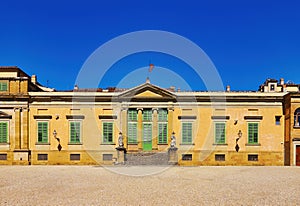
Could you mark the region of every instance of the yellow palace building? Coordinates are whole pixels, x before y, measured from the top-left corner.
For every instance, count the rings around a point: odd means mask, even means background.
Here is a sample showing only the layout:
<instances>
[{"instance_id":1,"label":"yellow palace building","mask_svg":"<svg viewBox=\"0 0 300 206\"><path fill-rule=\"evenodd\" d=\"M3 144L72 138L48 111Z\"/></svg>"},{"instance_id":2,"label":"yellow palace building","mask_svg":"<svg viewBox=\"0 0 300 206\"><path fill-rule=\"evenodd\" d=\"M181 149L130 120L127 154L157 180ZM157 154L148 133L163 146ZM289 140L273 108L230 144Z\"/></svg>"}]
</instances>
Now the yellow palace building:
<instances>
[{"instance_id":1,"label":"yellow palace building","mask_svg":"<svg viewBox=\"0 0 300 206\"><path fill-rule=\"evenodd\" d=\"M29 76L17 67L0 67L0 164L34 165L45 164L57 165L62 164L83 164L102 165L125 164L167 164L190 165L300 165L300 100L299 85L271 79L267 79L256 92L250 91L242 92L230 91L230 87L218 92L176 91L174 87L164 88L151 84L149 78L144 84L128 89L111 88L107 89L81 89L77 87L70 91L56 91L38 84L36 75Z\"/></svg>"}]
</instances>

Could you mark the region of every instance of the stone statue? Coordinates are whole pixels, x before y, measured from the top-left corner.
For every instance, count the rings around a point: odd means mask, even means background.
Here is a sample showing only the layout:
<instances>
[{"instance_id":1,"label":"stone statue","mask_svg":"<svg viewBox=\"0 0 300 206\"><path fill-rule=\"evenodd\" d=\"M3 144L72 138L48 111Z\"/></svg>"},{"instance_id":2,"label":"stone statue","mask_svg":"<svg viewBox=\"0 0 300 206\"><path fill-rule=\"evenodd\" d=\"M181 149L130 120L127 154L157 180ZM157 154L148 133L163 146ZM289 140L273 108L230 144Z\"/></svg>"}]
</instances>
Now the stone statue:
<instances>
[{"instance_id":1,"label":"stone statue","mask_svg":"<svg viewBox=\"0 0 300 206\"><path fill-rule=\"evenodd\" d=\"M124 146L122 133L120 131L118 139L118 143L119 147L123 147Z\"/></svg>"},{"instance_id":2,"label":"stone statue","mask_svg":"<svg viewBox=\"0 0 300 206\"><path fill-rule=\"evenodd\" d=\"M171 137L171 141L170 146L171 148L175 148L176 146L176 140L175 133L173 132Z\"/></svg>"}]
</instances>

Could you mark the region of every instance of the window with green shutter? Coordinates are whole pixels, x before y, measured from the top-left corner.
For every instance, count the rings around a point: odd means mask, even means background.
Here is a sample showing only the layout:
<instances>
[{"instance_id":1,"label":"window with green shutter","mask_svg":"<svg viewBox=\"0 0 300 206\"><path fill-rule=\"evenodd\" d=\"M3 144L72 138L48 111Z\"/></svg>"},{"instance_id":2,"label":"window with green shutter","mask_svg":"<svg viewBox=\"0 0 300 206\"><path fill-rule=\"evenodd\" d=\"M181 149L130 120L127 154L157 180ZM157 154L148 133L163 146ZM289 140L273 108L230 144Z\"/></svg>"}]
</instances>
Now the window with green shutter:
<instances>
[{"instance_id":1,"label":"window with green shutter","mask_svg":"<svg viewBox=\"0 0 300 206\"><path fill-rule=\"evenodd\" d=\"M143 141L152 141L152 124L150 123L143 123Z\"/></svg>"},{"instance_id":2,"label":"window with green shutter","mask_svg":"<svg viewBox=\"0 0 300 206\"><path fill-rule=\"evenodd\" d=\"M183 122L182 125L182 144L192 144L192 123L190 122Z\"/></svg>"},{"instance_id":3,"label":"window with green shutter","mask_svg":"<svg viewBox=\"0 0 300 206\"><path fill-rule=\"evenodd\" d=\"M164 121L164 122L168 121L168 113L167 109L159 109L158 112L158 121Z\"/></svg>"},{"instance_id":4,"label":"window with green shutter","mask_svg":"<svg viewBox=\"0 0 300 206\"><path fill-rule=\"evenodd\" d=\"M128 122L133 121L137 121L137 110L135 109L129 109L127 114L128 118Z\"/></svg>"},{"instance_id":5,"label":"window with green shutter","mask_svg":"<svg viewBox=\"0 0 300 206\"><path fill-rule=\"evenodd\" d=\"M37 123L38 125L38 143L48 143L48 122L39 122Z\"/></svg>"},{"instance_id":6,"label":"window with green shutter","mask_svg":"<svg viewBox=\"0 0 300 206\"><path fill-rule=\"evenodd\" d=\"M80 143L81 133L81 122L76 121L72 121L71 123L70 121L70 143Z\"/></svg>"},{"instance_id":7,"label":"window with green shutter","mask_svg":"<svg viewBox=\"0 0 300 206\"><path fill-rule=\"evenodd\" d=\"M215 144L224 144L226 143L225 132L225 123L221 122L223 123L220 122L219 123L215 123Z\"/></svg>"},{"instance_id":8,"label":"window with green shutter","mask_svg":"<svg viewBox=\"0 0 300 206\"><path fill-rule=\"evenodd\" d=\"M137 142L137 123L135 122L129 122L128 125L128 143L131 144L136 144Z\"/></svg>"},{"instance_id":9,"label":"window with green shutter","mask_svg":"<svg viewBox=\"0 0 300 206\"><path fill-rule=\"evenodd\" d=\"M0 143L7 143L8 139L8 122L0 122Z\"/></svg>"},{"instance_id":10,"label":"window with green shutter","mask_svg":"<svg viewBox=\"0 0 300 206\"><path fill-rule=\"evenodd\" d=\"M152 110L150 109L144 109L143 112L143 121L152 121Z\"/></svg>"},{"instance_id":11,"label":"window with green shutter","mask_svg":"<svg viewBox=\"0 0 300 206\"><path fill-rule=\"evenodd\" d=\"M251 144L257 144L258 142L258 123L248 123L248 143Z\"/></svg>"},{"instance_id":12,"label":"window with green shutter","mask_svg":"<svg viewBox=\"0 0 300 206\"><path fill-rule=\"evenodd\" d=\"M0 82L0 91L8 91L8 83L6 82Z\"/></svg>"},{"instance_id":13,"label":"window with green shutter","mask_svg":"<svg viewBox=\"0 0 300 206\"><path fill-rule=\"evenodd\" d=\"M103 143L113 143L113 122L103 122Z\"/></svg>"},{"instance_id":14,"label":"window with green shutter","mask_svg":"<svg viewBox=\"0 0 300 206\"><path fill-rule=\"evenodd\" d=\"M127 120L128 124L127 127L127 131L128 143L131 144L136 144L137 142L137 109L129 109L127 113Z\"/></svg>"},{"instance_id":15,"label":"window with green shutter","mask_svg":"<svg viewBox=\"0 0 300 206\"><path fill-rule=\"evenodd\" d=\"M168 113L167 109L159 109L158 112L158 144L167 144L168 130Z\"/></svg>"},{"instance_id":16,"label":"window with green shutter","mask_svg":"<svg viewBox=\"0 0 300 206\"><path fill-rule=\"evenodd\" d=\"M167 123L158 123L158 143L161 144L166 144L167 142L168 129L167 128Z\"/></svg>"}]
</instances>

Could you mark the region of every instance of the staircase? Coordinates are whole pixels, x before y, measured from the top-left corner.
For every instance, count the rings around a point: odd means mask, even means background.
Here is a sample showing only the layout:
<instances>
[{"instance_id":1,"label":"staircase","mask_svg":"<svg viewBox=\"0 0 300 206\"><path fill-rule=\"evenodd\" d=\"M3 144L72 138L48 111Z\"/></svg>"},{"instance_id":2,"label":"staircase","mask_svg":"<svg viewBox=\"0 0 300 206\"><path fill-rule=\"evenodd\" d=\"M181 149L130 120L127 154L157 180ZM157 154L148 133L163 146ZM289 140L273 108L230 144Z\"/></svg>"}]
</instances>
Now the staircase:
<instances>
[{"instance_id":1,"label":"staircase","mask_svg":"<svg viewBox=\"0 0 300 206\"><path fill-rule=\"evenodd\" d=\"M128 165L168 165L168 153L166 152L139 152L137 153L127 153L126 155L126 159L125 164Z\"/></svg>"}]
</instances>

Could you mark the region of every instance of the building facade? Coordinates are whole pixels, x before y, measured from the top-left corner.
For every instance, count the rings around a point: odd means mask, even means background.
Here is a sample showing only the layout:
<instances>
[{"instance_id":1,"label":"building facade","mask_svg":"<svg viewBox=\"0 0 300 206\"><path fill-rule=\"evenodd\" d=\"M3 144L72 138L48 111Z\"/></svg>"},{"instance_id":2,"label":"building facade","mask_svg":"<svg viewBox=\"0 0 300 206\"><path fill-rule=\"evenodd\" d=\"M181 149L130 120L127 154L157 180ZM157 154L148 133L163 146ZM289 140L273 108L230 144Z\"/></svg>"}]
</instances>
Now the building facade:
<instances>
[{"instance_id":1,"label":"building facade","mask_svg":"<svg viewBox=\"0 0 300 206\"><path fill-rule=\"evenodd\" d=\"M149 79L143 84L130 89L111 88L107 89L80 89L76 87L71 91L57 91L44 87L38 83L35 75L29 76L17 67L0 67L0 164L51 164L55 165L64 164L90 164L94 165L115 164L121 161L117 148L123 146L125 153L125 162L130 159L130 155L145 156L169 154L172 136L176 149L175 162L180 165L300 165L300 131L299 127L300 111L299 86L269 79L262 85L257 92L232 92L228 86L227 91L215 92L187 92L177 91L173 88L164 89L150 83Z\"/></svg>"}]
</instances>

